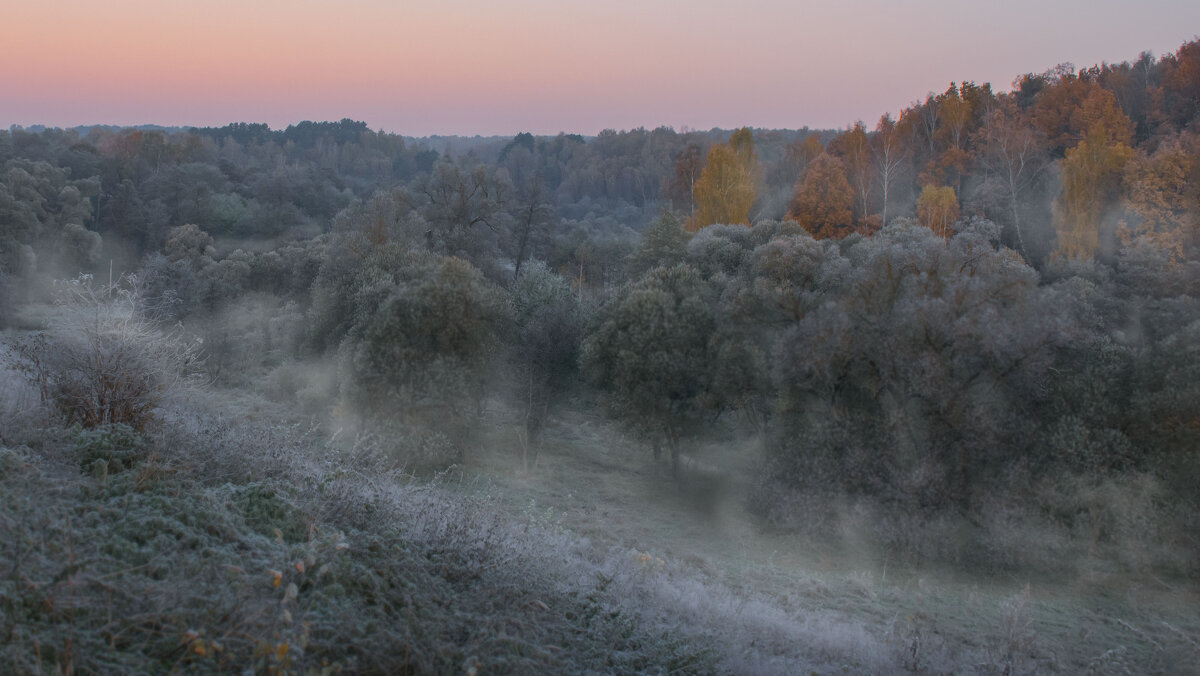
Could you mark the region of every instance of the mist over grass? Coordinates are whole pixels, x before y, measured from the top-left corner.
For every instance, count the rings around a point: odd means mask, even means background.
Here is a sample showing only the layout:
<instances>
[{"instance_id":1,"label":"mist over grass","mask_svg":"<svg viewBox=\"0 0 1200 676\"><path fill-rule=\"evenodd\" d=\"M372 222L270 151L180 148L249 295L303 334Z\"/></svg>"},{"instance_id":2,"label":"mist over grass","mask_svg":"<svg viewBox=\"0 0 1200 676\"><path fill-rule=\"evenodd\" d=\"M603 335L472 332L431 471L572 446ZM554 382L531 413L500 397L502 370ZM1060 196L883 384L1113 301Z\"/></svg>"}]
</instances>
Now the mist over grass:
<instances>
[{"instance_id":1,"label":"mist over grass","mask_svg":"<svg viewBox=\"0 0 1200 676\"><path fill-rule=\"evenodd\" d=\"M879 558L863 525L847 523L835 545L745 530L745 466L699 449L681 485L666 469L646 468L640 447L603 419L570 417L544 431L546 451L533 471L520 463L511 408L494 403L481 421L474 461L431 479L416 479L404 469L411 459L393 438L318 427L252 394L176 379L140 430L125 423L74 426L26 373L22 356L6 346L0 460L5 519L4 558L14 564L2 586L5 666L18 674L63 667L81 672L181 670L198 674L239 669L365 673L490 671L795 673L799 671L978 672L1128 668L1169 673L1192 663L1197 629L1194 612L1162 603L1163 596L1178 596L1182 582L1154 582L1167 590L1120 584L1124 597L1086 603L1042 583L1009 586L937 580L938 573ZM730 477L723 482L735 499L711 503L713 484L702 481L708 462ZM1064 635L1082 628L1098 635L1073 645ZM625 499L600 500L610 489L626 491ZM170 344L181 336L158 331L153 338ZM735 538L736 557L717 544ZM73 338L50 329L46 340ZM1096 579L1112 590L1113 576Z\"/></svg>"},{"instance_id":2,"label":"mist over grass","mask_svg":"<svg viewBox=\"0 0 1200 676\"><path fill-rule=\"evenodd\" d=\"M869 670L888 669L896 656L876 629L809 611L791 612L773 606L771 597L737 592L674 561L582 538L534 513L509 515L486 490L463 493L442 480L415 481L390 448L365 437L342 444L312 428L285 422L275 408L246 397L234 405L210 390L177 383L156 408L155 421L134 427L122 422L71 427L20 371L5 370L0 468L5 510L4 558L13 565L2 583L4 663L17 674L56 668L81 672L181 670L204 673L246 668L282 672L381 673L483 670L510 672L790 672L850 663ZM25 366L21 356L5 351L6 368Z\"/></svg>"}]
</instances>

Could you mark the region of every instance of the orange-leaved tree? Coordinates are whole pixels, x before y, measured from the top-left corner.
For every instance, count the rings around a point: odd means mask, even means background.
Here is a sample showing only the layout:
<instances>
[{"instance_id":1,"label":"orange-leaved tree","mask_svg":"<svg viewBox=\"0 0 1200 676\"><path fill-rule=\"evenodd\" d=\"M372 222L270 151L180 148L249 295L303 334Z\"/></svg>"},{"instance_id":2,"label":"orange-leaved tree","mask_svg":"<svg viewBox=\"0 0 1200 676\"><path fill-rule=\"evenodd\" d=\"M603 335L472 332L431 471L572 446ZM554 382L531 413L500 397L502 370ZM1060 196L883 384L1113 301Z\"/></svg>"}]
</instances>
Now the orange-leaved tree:
<instances>
[{"instance_id":1,"label":"orange-leaved tree","mask_svg":"<svg viewBox=\"0 0 1200 676\"><path fill-rule=\"evenodd\" d=\"M786 185L791 186L802 180L811 162L824 152L824 146L816 134L809 133L805 138L794 140L785 147L783 159L773 168L772 177L779 181L778 185Z\"/></svg>"},{"instance_id":2,"label":"orange-leaved tree","mask_svg":"<svg viewBox=\"0 0 1200 676\"><path fill-rule=\"evenodd\" d=\"M797 186L796 194L787 213L787 218L796 221L816 238L840 239L854 232L852 206L855 194L846 178L843 163L839 158L823 153L810 164L805 178Z\"/></svg>"},{"instance_id":3,"label":"orange-leaved tree","mask_svg":"<svg viewBox=\"0 0 1200 676\"><path fill-rule=\"evenodd\" d=\"M854 197L853 206L854 216L860 219L865 219L870 215L869 206L869 197L872 180L872 166L870 144L864 123L858 121L833 139L828 147L829 152L841 158L848 181L852 188Z\"/></svg>"},{"instance_id":4,"label":"orange-leaved tree","mask_svg":"<svg viewBox=\"0 0 1200 676\"><path fill-rule=\"evenodd\" d=\"M1164 140L1153 153L1138 152L1125 166L1124 177L1127 224L1121 235L1126 238L1144 236L1153 240L1177 259L1184 255L1184 244L1200 233L1200 184L1196 183L1200 175L1200 137L1186 135Z\"/></svg>"}]
</instances>

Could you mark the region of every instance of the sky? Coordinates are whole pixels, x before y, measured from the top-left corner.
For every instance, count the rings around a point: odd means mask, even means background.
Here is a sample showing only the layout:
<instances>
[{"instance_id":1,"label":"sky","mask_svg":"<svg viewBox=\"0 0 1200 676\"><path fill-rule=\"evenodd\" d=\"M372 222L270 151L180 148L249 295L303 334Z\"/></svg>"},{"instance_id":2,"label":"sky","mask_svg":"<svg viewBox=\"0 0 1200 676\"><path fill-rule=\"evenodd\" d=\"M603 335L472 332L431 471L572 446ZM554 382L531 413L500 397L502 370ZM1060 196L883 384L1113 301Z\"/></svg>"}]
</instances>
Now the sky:
<instances>
[{"instance_id":1,"label":"sky","mask_svg":"<svg viewBox=\"0 0 1200 676\"><path fill-rule=\"evenodd\" d=\"M991 82L996 90L1008 90L1018 74L1045 71L1064 61L1080 66L1136 59L1141 52L1170 53L1200 33L1200 3L1195 0L842 0L834 3L799 0L441 0L433 3L390 0L0 0L0 125L144 124L218 126L233 122L264 122L277 129L304 120L360 119L374 129L414 136L435 135L595 133L603 129L669 126L677 128L840 128L860 119L870 123L956 81Z\"/></svg>"}]
</instances>

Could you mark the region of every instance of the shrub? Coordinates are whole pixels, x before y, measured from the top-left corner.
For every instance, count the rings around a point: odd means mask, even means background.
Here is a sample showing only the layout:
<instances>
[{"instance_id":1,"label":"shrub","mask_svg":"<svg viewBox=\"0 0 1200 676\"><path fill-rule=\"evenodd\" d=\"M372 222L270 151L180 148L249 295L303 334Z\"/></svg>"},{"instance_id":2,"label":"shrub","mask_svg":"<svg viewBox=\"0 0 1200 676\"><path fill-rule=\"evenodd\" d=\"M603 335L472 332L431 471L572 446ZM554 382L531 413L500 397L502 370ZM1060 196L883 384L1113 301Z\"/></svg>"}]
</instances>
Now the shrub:
<instances>
[{"instance_id":1,"label":"shrub","mask_svg":"<svg viewBox=\"0 0 1200 676\"><path fill-rule=\"evenodd\" d=\"M146 440L135 430L125 423L114 423L100 426L94 429L79 429L75 437L75 449L78 456L80 467L86 470L93 469L108 474L130 469L146 456L148 450Z\"/></svg>"},{"instance_id":2,"label":"shrub","mask_svg":"<svg viewBox=\"0 0 1200 676\"><path fill-rule=\"evenodd\" d=\"M113 424L125 424L136 430L143 429L166 393L179 382L195 375L200 364L198 344L184 342L178 334L165 333L141 315L136 279L127 279L123 285L94 285L90 276L83 276L73 281L60 284L57 290L62 312L50 329L18 344L15 363L32 378L39 388L44 401L55 406L67 421L91 429Z\"/></svg>"}]
</instances>

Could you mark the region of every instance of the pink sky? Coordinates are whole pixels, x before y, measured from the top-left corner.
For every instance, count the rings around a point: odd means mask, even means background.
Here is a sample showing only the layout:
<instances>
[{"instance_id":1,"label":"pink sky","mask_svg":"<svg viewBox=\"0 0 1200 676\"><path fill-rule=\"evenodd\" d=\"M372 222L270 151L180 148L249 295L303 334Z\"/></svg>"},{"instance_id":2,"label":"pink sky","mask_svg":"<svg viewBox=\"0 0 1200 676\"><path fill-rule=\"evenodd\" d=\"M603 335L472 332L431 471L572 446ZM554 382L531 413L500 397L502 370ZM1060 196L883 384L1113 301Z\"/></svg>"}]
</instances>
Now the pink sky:
<instances>
[{"instance_id":1,"label":"pink sky","mask_svg":"<svg viewBox=\"0 0 1200 676\"><path fill-rule=\"evenodd\" d=\"M222 125L232 121L265 122L277 129L302 120L359 119L375 128L408 135L594 132L611 127L841 127L859 118L870 122L954 81L972 80L1006 90L1015 76L1069 61L1081 66L1136 58L1139 52L1168 53L1200 32L1200 1L1152 0L1136 3L1107 0L1015 0L981 3L964 0L846 0L836 3L770 0L708 1L446 0L422 3L376 0L192 0L49 0L11 2L0 13L0 126L107 124Z\"/></svg>"}]
</instances>

